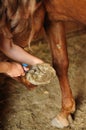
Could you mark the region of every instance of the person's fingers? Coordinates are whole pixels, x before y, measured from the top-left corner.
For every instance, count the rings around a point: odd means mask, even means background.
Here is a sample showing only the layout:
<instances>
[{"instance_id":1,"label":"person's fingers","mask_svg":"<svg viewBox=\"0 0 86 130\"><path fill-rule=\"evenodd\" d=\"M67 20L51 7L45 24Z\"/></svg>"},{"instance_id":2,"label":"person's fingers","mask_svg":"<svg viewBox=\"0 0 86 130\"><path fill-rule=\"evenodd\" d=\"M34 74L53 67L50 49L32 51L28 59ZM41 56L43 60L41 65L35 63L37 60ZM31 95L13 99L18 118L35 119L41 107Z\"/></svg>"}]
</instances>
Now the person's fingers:
<instances>
[{"instance_id":1,"label":"person's fingers","mask_svg":"<svg viewBox=\"0 0 86 130\"><path fill-rule=\"evenodd\" d=\"M27 71L30 69L28 68L23 66L24 71L28 72Z\"/></svg>"},{"instance_id":2,"label":"person's fingers","mask_svg":"<svg viewBox=\"0 0 86 130\"><path fill-rule=\"evenodd\" d=\"M21 76L24 76L25 74L25 72L21 73Z\"/></svg>"}]
</instances>

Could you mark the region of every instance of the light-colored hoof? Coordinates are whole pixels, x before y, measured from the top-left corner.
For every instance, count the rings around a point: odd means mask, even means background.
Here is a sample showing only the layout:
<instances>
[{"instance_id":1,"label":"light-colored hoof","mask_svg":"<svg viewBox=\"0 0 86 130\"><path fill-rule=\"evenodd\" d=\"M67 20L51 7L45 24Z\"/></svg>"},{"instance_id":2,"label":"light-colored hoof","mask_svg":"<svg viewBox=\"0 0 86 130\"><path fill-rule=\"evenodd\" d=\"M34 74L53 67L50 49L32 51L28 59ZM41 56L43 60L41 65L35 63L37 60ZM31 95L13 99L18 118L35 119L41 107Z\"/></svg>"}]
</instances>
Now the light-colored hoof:
<instances>
[{"instance_id":1,"label":"light-colored hoof","mask_svg":"<svg viewBox=\"0 0 86 130\"><path fill-rule=\"evenodd\" d=\"M69 114L68 119L69 123L72 124L73 122L72 116L70 115Z\"/></svg>"},{"instance_id":2,"label":"light-colored hoof","mask_svg":"<svg viewBox=\"0 0 86 130\"><path fill-rule=\"evenodd\" d=\"M66 119L59 116L55 118L54 118L51 123L51 125L55 127L60 128L68 127L69 125L69 121Z\"/></svg>"},{"instance_id":3,"label":"light-colored hoof","mask_svg":"<svg viewBox=\"0 0 86 130\"><path fill-rule=\"evenodd\" d=\"M42 85L50 83L52 79L56 76L56 73L52 66L50 66L50 65L46 63L41 63L43 64L37 64L31 67L31 69L28 69L30 70L26 73L26 77L27 81L28 81L33 84L36 85Z\"/></svg>"}]
</instances>

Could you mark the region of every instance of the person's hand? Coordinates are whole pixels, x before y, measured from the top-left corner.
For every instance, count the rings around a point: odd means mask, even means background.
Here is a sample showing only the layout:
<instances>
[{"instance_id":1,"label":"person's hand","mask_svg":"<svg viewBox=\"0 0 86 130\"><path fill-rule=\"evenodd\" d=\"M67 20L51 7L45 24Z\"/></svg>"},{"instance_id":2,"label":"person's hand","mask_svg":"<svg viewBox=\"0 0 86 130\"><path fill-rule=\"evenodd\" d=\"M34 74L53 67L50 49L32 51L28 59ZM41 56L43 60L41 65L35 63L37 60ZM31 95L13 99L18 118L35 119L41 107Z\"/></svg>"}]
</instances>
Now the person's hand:
<instances>
[{"instance_id":1,"label":"person's hand","mask_svg":"<svg viewBox=\"0 0 86 130\"><path fill-rule=\"evenodd\" d=\"M8 66L7 69L6 74L12 77L24 76L25 74L24 70L21 64L14 62L8 62Z\"/></svg>"}]
</instances>

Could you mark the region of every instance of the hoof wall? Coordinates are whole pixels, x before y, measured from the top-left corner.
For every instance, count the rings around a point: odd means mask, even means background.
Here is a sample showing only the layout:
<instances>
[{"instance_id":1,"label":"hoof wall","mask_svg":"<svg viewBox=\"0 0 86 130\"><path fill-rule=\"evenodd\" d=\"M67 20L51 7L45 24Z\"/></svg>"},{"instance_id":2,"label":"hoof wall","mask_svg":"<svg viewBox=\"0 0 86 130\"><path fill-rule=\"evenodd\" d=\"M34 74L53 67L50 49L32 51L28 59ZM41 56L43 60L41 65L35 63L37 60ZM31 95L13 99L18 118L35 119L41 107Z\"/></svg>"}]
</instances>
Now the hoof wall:
<instances>
[{"instance_id":1,"label":"hoof wall","mask_svg":"<svg viewBox=\"0 0 86 130\"><path fill-rule=\"evenodd\" d=\"M58 117L53 119L51 123L51 125L55 127L60 128L68 127L69 125L69 124L68 120L64 118L64 120L62 117L58 116Z\"/></svg>"}]
</instances>

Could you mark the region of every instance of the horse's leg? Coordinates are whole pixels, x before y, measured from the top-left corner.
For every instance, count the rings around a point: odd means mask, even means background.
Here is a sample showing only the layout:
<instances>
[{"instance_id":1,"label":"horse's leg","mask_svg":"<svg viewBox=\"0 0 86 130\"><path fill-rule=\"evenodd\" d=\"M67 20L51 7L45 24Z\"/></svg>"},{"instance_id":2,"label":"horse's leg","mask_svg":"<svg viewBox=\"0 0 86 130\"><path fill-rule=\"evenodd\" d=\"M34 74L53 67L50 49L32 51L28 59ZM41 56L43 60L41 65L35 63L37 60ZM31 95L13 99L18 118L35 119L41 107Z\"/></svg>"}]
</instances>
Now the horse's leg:
<instances>
[{"instance_id":1,"label":"horse's leg","mask_svg":"<svg viewBox=\"0 0 86 130\"><path fill-rule=\"evenodd\" d=\"M69 83L68 78L68 68L69 64L67 51L66 42L65 31L64 24L61 22L57 22L59 23L52 23L48 26L50 27L46 29L46 32L49 40L52 56L53 67L54 67L58 76L61 89L62 93L62 108L60 113L52 122L52 124L56 126L61 128L69 125L68 118L68 117L70 114L70 113L74 112L75 108L75 102L73 98Z\"/></svg>"}]
</instances>

